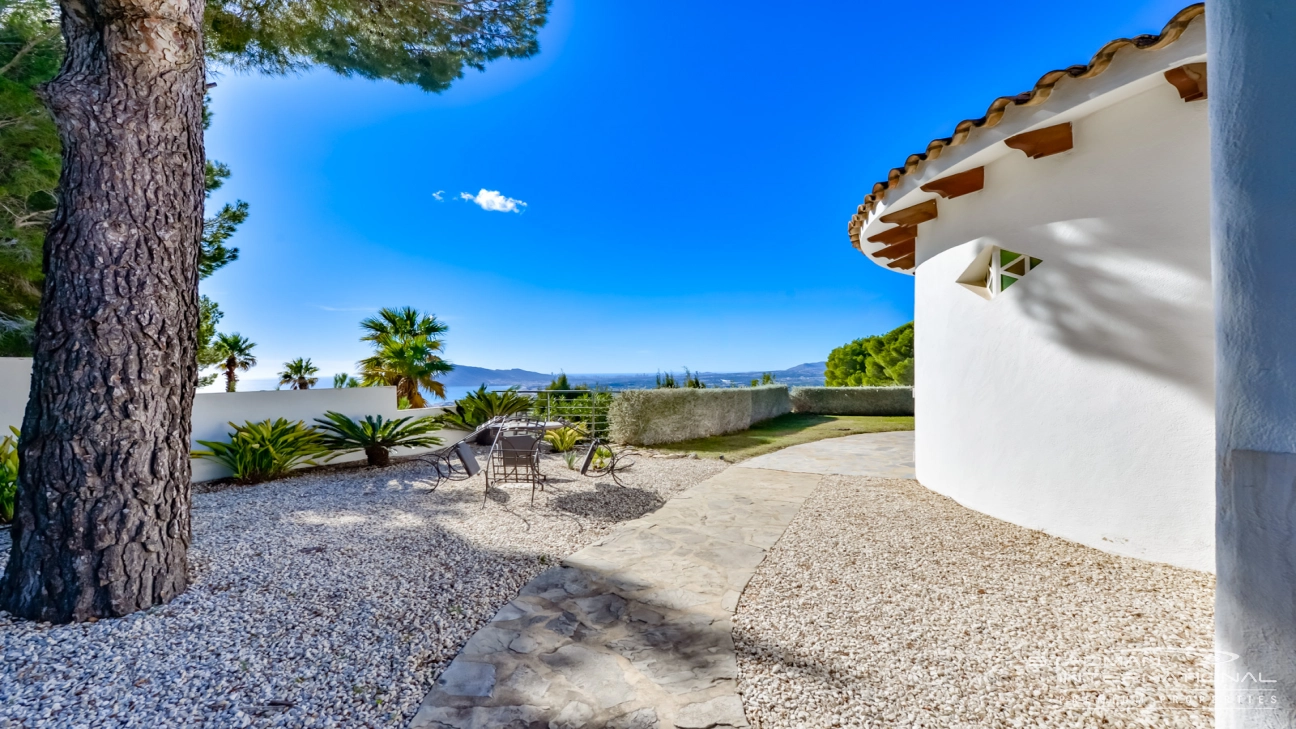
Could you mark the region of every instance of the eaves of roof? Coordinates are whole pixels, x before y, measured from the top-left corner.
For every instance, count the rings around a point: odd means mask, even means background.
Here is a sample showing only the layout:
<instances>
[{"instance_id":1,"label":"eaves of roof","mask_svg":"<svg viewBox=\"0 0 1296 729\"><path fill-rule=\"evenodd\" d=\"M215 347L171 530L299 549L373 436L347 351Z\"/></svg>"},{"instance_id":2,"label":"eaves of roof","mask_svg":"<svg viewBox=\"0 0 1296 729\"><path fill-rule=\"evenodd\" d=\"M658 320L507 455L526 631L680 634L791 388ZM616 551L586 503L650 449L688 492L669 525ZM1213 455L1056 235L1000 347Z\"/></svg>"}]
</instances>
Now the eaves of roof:
<instances>
[{"instance_id":1,"label":"eaves of roof","mask_svg":"<svg viewBox=\"0 0 1296 729\"><path fill-rule=\"evenodd\" d=\"M1179 39L1192 21L1205 13L1205 3L1196 3L1181 10L1167 23L1159 35L1141 35L1131 39L1118 39L1105 44L1092 58L1088 64L1078 65L1044 74L1031 90L1014 96L1000 97L993 101L983 117L961 121L950 137L933 140L924 152L909 156L903 166L891 170L886 180L875 184L850 220L848 230L852 245L862 251L860 234L878 205L884 201L889 191L896 189L904 177L917 171L924 162L937 159L945 148L963 144L974 130L994 127L1000 122L1008 108L1014 106L1036 106L1047 101L1056 85L1063 79L1089 79L1100 75L1107 69L1118 52L1127 48L1143 51L1164 48Z\"/></svg>"}]
</instances>

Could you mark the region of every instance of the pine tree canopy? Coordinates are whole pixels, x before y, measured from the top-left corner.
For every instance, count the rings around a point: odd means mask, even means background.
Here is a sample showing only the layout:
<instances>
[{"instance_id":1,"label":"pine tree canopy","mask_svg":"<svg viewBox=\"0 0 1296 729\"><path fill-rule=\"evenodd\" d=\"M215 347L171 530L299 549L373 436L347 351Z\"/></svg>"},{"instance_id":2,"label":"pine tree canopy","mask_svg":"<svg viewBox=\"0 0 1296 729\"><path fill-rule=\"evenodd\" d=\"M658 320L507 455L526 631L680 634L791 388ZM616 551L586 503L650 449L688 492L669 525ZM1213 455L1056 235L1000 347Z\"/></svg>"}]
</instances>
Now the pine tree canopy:
<instances>
[{"instance_id":1,"label":"pine tree canopy","mask_svg":"<svg viewBox=\"0 0 1296 729\"><path fill-rule=\"evenodd\" d=\"M883 335L861 338L833 350L828 358L825 374L825 384L830 387L853 386L879 386L912 385L914 378L914 324L910 322Z\"/></svg>"},{"instance_id":2,"label":"pine tree canopy","mask_svg":"<svg viewBox=\"0 0 1296 729\"><path fill-rule=\"evenodd\" d=\"M539 52L537 33L546 21L549 0L281 0L210 0L206 6L207 52L209 58L231 68L281 74L319 64L343 75L413 84L429 92L443 92L469 68L483 70L487 62L503 57L524 58Z\"/></svg>"}]
</instances>

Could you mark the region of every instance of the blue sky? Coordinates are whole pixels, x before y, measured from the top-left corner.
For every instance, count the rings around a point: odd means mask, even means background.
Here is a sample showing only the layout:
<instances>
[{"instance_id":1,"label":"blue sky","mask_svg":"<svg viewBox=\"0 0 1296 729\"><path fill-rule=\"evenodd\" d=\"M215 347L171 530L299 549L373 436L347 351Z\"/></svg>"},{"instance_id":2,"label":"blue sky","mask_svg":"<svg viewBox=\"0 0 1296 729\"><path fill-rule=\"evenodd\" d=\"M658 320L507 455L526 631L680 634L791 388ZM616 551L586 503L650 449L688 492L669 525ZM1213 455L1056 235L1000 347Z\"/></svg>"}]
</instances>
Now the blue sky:
<instances>
[{"instance_id":1,"label":"blue sky","mask_svg":"<svg viewBox=\"0 0 1296 729\"><path fill-rule=\"evenodd\" d=\"M737 0L656 6L605 0L556 0L537 58L500 62L468 75L443 95L321 71L282 78L222 73L212 94L215 120L207 135L208 155L231 166L234 175L212 201L247 200L252 214L234 239L242 258L202 284L227 314L219 329L239 332L257 341L260 363L248 380L268 379L287 358L310 357L328 374L350 370L365 353L356 323L381 306L413 305L449 323L448 358L475 366L573 372L647 372L689 367L713 372L776 369L825 358L831 348L858 337L882 332L912 319L912 279L879 269L850 247L846 222L874 181L963 118L980 116L993 97L1025 91L1046 71L1086 61L1105 41L1159 29L1185 1L1091 0L1082 7L1063 0L793 3ZM458 197L485 189L526 204L521 212L492 211Z\"/></svg>"}]
</instances>

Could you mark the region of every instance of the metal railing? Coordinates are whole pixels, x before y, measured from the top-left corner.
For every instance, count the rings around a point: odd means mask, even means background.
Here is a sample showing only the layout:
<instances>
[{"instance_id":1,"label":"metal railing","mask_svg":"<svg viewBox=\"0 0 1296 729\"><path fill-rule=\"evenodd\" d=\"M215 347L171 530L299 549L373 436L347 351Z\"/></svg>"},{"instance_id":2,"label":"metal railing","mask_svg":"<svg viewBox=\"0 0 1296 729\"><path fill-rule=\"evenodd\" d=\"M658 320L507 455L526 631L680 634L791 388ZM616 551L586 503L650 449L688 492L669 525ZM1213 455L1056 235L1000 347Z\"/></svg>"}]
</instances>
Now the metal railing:
<instances>
[{"instance_id":1,"label":"metal railing","mask_svg":"<svg viewBox=\"0 0 1296 729\"><path fill-rule=\"evenodd\" d=\"M613 392L606 390L578 389L580 390L515 390L517 394L534 398L531 414L548 422L565 422L584 432L586 436L605 440L608 434L609 424L609 408L613 398Z\"/></svg>"}]
</instances>

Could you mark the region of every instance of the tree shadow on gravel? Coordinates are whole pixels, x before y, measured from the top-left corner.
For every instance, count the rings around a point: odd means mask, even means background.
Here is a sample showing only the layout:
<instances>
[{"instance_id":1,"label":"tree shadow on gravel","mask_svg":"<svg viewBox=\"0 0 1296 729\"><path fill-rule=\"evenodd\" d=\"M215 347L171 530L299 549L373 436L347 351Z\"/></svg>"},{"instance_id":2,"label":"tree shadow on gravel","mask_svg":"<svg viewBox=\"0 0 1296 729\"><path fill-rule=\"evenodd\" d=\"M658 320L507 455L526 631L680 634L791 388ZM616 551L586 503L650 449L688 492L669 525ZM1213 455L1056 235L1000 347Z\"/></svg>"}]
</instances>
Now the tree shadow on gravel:
<instances>
[{"instance_id":1,"label":"tree shadow on gravel","mask_svg":"<svg viewBox=\"0 0 1296 729\"><path fill-rule=\"evenodd\" d=\"M666 501L657 493L649 490L596 482L594 491L582 491L562 494L552 499L550 504L555 509L579 516L614 522L627 521L641 517L662 507Z\"/></svg>"}]
</instances>

